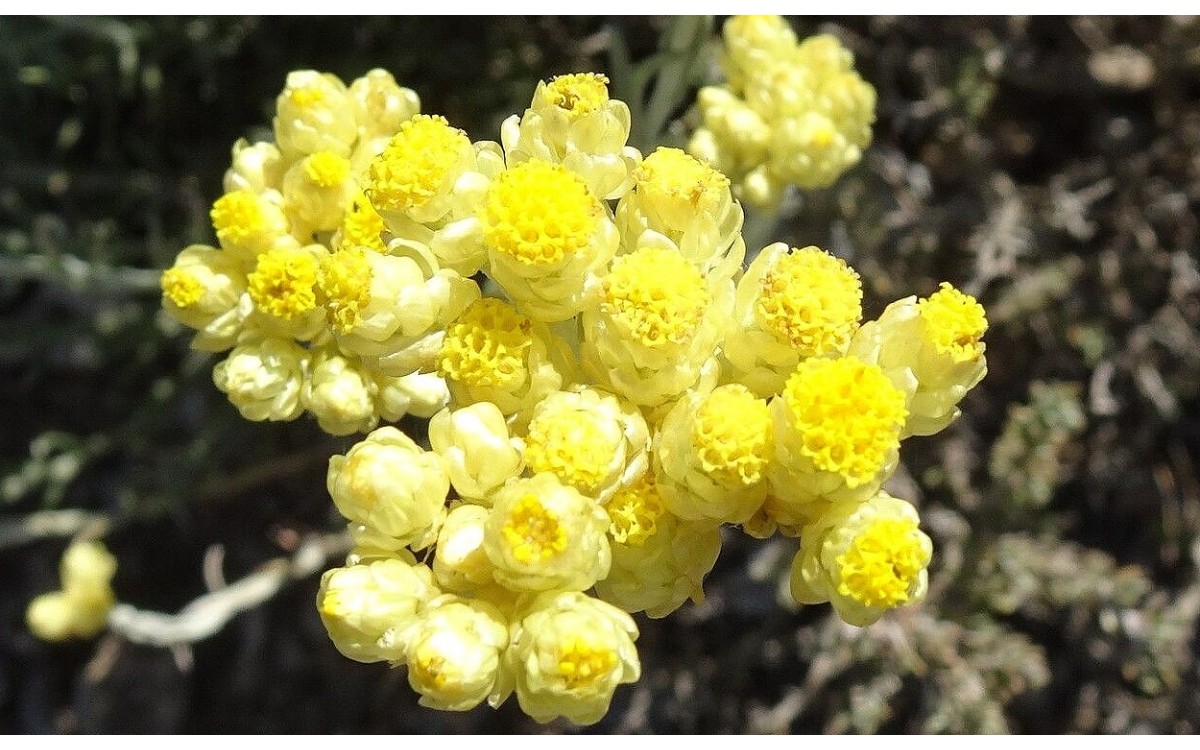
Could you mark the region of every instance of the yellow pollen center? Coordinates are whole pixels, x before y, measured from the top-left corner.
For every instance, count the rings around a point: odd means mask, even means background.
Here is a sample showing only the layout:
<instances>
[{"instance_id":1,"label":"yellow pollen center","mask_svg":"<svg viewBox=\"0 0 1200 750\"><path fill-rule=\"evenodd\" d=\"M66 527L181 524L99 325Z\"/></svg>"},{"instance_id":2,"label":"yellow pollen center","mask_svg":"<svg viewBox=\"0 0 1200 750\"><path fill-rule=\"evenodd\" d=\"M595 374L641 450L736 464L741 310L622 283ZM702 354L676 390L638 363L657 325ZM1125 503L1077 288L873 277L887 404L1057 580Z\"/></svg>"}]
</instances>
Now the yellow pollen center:
<instances>
[{"instance_id":1,"label":"yellow pollen center","mask_svg":"<svg viewBox=\"0 0 1200 750\"><path fill-rule=\"evenodd\" d=\"M715 389L703 402L696 414L692 430L692 443L699 460L699 465L704 473L726 487L750 486L761 480L774 451L774 436L770 414L765 400L757 398L742 384L729 384Z\"/></svg>"},{"instance_id":2,"label":"yellow pollen center","mask_svg":"<svg viewBox=\"0 0 1200 750\"><path fill-rule=\"evenodd\" d=\"M657 520L665 513L665 506L652 476L652 472L647 471L637 481L615 493L605 506L610 519L609 534L615 542L635 547L641 547L646 541L657 533Z\"/></svg>"},{"instance_id":3,"label":"yellow pollen center","mask_svg":"<svg viewBox=\"0 0 1200 750\"><path fill-rule=\"evenodd\" d=\"M919 313L925 324L925 330L939 353L947 354L957 363L971 362L983 355L984 347L980 340L988 327L984 308L972 296L959 291L947 282L942 282L939 289L928 298L918 301Z\"/></svg>"},{"instance_id":4,"label":"yellow pollen center","mask_svg":"<svg viewBox=\"0 0 1200 750\"><path fill-rule=\"evenodd\" d=\"M463 131L450 126L447 120L440 116L417 115L402 124L385 149L370 165L364 190L378 211L404 211L420 207L449 187L465 155L471 152L470 140Z\"/></svg>"},{"instance_id":5,"label":"yellow pollen center","mask_svg":"<svg viewBox=\"0 0 1200 750\"><path fill-rule=\"evenodd\" d=\"M848 549L836 558L839 577L838 592L869 607L884 608L896 607L907 602L911 591L921 572L929 563L930 551L915 523L909 518L883 518L873 522L867 529L855 537Z\"/></svg>"},{"instance_id":6,"label":"yellow pollen center","mask_svg":"<svg viewBox=\"0 0 1200 750\"><path fill-rule=\"evenodd\" d=\"M567 549L567 533L557 517L542 505L536 495L530 494L523 497L515 503L502 529L502 534L513 558L522 565L534 565L548 562Z\"/></svg>"},{"instance_id":7,"label":"yellow pollen center","mask_svg":"<svg viewBox=\"0 0 1200 750\"><path fill-rule=\"evenodd\" d=\"M160 279L160 285L164 297L177 307L186 308L196 304L203 296L205 291L203 283L192 273L183 268L171 268L164 271Z\"/></svg>"},{"instance_id":8,"label":"yellow pollen center","mask_svg":"<svg viewBox=\"0 0 1200 750\"><path fill-rule=\"evenodd\" d=\"M324 102L325 98L325 93L321 88L314 86L308 86L304 87L292 89L288 93L288 97L291 103L296 106L302 108L310 108L318 105Z\"/></svg>"},{"instance_id":9,"label":"yellow pollen center","mask_svg":"<svg viewBox=\"0 0 1200 750\"><path fill-rule=\"evenodd\" d=\"M248 292L258 309L277 318L291 320L316 308L315 290L319 268L317 259L310 253L301 248L274 248L259 256L255 270L248 275Z\"/></svg>"},{"instance_id":10,"label":"yellow pollen center","mask_svg":"<svg viewBox=\"0 0 1200 750\"><path fill-rule=\"evenodd\" d=\"M381 253L387 251L381 236L385 228L384 221L363 193L358 192L354 197L349 208L344 215L339 242L345 246L357 246Z\"/></svg>"},{"instance_id":11,"label":"yellow pollen center","mask_svg":"<svg viewBox=\"0 0 1200 750\"><path fill-rule=\"evenodd\" d=\"M483 220L484 239L489 248L526 265L550 266L571 258L588 247L597 225L600 206L580 178L561 165L538 161L528 161L505 170L493 184L487 196Z\"/></svg>"},{"instance_id":12,"label":"yellow pollen center","mask_svg":"<svg viewBox=\"0 0 1200 750\"><path fill-rule=\"evenodd\" d=\"M593 643L576 635L566 640L559 648L558 674L567 690L586 689L608 678L618 664L618 658L613 649L602 644Z\"/></svg>"},{"instance_id":13,"label":"yellow pollen center","mask_svg":"<svg viewBox=\"0 0 1200 750\"><path fill-rule=\"evenodd\" d=\"M845 351L862 315L862 287L858 274L843 261L812 245L782 256L764 277L755 311L757 320L763 328L793 347L801 359L840 354Z\"/></svg>"},{"instance_id":14,"label":"yellow pollen center","mask_svg":"<svg viewBox=\"0 0 1200 750\"><path fill-rule=\"evenodd\" d=\"M370 263L366 255L367 250L358 246L345 246L322 260L318 284L326 299L325 304L330 315L332 325L341 333L348 333L362 321L361 312L371 301L370 291L373 275Z\"/></svg>"},{"instance_id":15,"label":"yellow pollen center","mask_svg":"<svg viewBox=\"0 0 1200 750\"><path fill-rule=\"evenodd\" d=\"M532 342L532 320L518 313L510 304L496 298L482 298L471 305L447 330L437 360L438 372L445 378L471 386L513 389L523 384L527 376L526 357Z\"/></svg>"},{"instance_id":16,"label":"yellow pollen center","mask_svg":"<svg viewBox=\"0 0 1200 750\"><path fill-rule=\"evenodd\" d=\"M678 253L666 248L646 247L615 259L609 274L603 278L604 301L601 308L616 322L626 337L647 347L658 348L689 343L699 327L711 298L705 279L697 269Z\"/></svg>"},{"instance_id":17,"label":"yellow pollen center","mask_svg":"<svg viewBox=\"0 0 1200 750\"><path fill-rule=\"evenodd\" d=\"M661 147L645 158L634 174L639 196L649 201L667 201L677 205L677 210L690 209L698 212L711 211L718 206L729 189L730 181L726 176L705 163L677 148Z\"/></svg>"},{"instance_id":18,"label":"yellow pollen center","mask_svg":"<svg viewBox=\"0 0 1200 750\"><path fill-rule=\"evenodd\" d=\"M589 113L601 108L609 99L607 86L609 82L605 75L592 73L580 73L558 76L548 82L542 92L545 101L553 106L569 112L573 119Z\"/></svg>"},{"instance_id":19,"label":"yellow pollen center","mask_svg":"<svg viewBox=\"0 0 1200 750\"><path fill-rule=\"evenodd\" d=\"M789 420L801 440L800 452L811 460L817 469L839 474L849 488L856 488L871 481L898 447L900 430L907 416L904 394L891 383L878 366L865 364L852 356L838 359L812 359L802 362L789 378L780 397L784 400Z\"/></svg>"},{"instance_id":20,"label":"yellow pollen center","mask_svg":"<svg viewBox=\"0 0 1200 750\"><path fill-rule=\"evenodd\" d=\"M605 430L593 414L575 409L562 409L540 411L530 424L524 451L525 465L534 473L551 472L565 484L573 487L581 493L591 495L601 488L610 471L610 463L623 438L619 430Z\"/></svg>"},{"instance_id":21,"label":"yellow pollen center","mask_svg":"<svg viewBox=\"0 0 1200 750\"><path fill-rule=\"evenodd\" d=\"M210 213L211 220L218 238L222 244L242 245L254 242L268 229L268 221L258 196L252 190L244 189L227 193L215 201Z\"/></svg>"},{"instance_id":22,"label":"yellow pollen center","mask_svg":"<svg viewBox=\"0 0 1200 750\"><path fill-rule=\"evenodd\" d=\"M303 168L305 177L311 184L324 188L330 188L340 186L349 178L351 166L349 160L331 151L323 151L310 155L305 159Z\"/></svg>"}]
</instances>

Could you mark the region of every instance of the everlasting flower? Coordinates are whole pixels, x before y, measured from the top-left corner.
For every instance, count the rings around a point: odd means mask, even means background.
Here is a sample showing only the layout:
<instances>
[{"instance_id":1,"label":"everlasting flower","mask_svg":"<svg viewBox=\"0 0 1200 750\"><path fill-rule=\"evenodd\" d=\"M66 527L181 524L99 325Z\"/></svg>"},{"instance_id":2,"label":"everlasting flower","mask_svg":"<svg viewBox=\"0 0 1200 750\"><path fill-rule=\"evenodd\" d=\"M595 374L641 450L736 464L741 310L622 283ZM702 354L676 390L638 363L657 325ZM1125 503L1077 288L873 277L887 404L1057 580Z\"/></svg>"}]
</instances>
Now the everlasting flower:
<instances>
[{"instance_id":1,"label":"everlasting flower","mask_svg":"<svg viewBox=\"0 0 1200 750\"><path fill-rule=\"evenodd\" d=\"M221 250L203 245L191 245L179 253L172 267L163 272L160 282L163 308L175 319L197 331L192 343L193 348L208 351L222 351L233 346L242 328L243 319L239 309L239 300L246 287L245 275L237 263Z\"/></svg>"},{"instance_id":2,"label":"everlasting flower","mask_svg":"<svg viewBox=\"0 0 1200 750\"><path fill-rule=\"evenodd\" d=\"M663 245L643 247L615 259L610 270L600 283L600 307L583 314L582 363L586 373L598 383L638 405L655 407L679 397L686 389L695 387L705 373L715 373L716 362L714 357L730 302L727 285L717 287L718 298L704 276L663 237Z\"/></svg>"},{"instance_id":3,"label":"everlasting flower","mask_svg":"<svg viewBox=\"0 0 1200 750\"><path fill-rule=\"evenodd\" d=\"M585 286L612 257L619 241L616 229L604 208L579 177L563 166L543 161L527 161L505 170L493 183L487 195L483 216L483 236L488 252L488 272L523 313L536 320L551 322L570 318L583 308Z\"/></svg>"},{"instance_id":4,"label":"everlasting flower","mask_svg":"<svg viewBox=\"0 0 1200 750\"><path fill-rule=\"evenodd\" d=\"M289 224L282 207L283 199L279 193L273 190L257 193L249 189L239 189L226 193L213 204L210 215L216 235L222 247L240 262L252 264L259 254L280 243L296 242L289 235Z\"/></svg>"},{"instance_id":5,"label":"everlasting flower","mask_svg":"<svg viewBox=\"0 0 1200 750\"><path fill-rule=\"evenodd\" d=\"M577 592L543 594L532 602L523 617L512 624L510 645L505 653L505 663L515 680L517 696L522 710L543 724L561 715L582 726L595 723L606 714L617 685L636 681L640 675L640 665L634 643L639 632L629 615L606 603Z\"/></svg>"},{"instance_id":6,"label":"everlasting flower","mask_svg":"<svg viewBox=\"0 0 1200 750\"><path fill-rule=\"evenodd\" d=\"M501 129L502 142L510 166L534 159L562 165L579 176L592 194L605 199L619 198L630 186L629 174L641 157L637 150L626 146L631 124L628 106L622 101L609 98L607 77L594 73L579 73L559 76L539 83L530 106L521 117L514 115L504 122Z\"/></svg>"},{"instance_id":7,"label":"everlasting flower","mask_svg":"<svg viewBox=\"0 0 1200 750\"><path fill-rule=\"evenodd\" d=\"M361 523L385 535L407 542L421 539L440 523L449 488L449 480L440 458L435 454L423 450L398 429L389 426L377 429L343 455L335 455L330 460L326 486L340 513L352 522Z\"/></svg>"},{"instance_id":8,"label":"everlasting flower","mask_svg":"<svg viewBox=\"0 0 1200 750\"><path fill-rule=\"evenodd\" d=\"M357 126L353 104L344 83L334 75L310 70L289 72L284 90L277 96L275 117L273 123L276 142L283 154L290 160L322 151L330 151L343 156L349 156L357 135Z\"/></svg>"},{"instance_id":9,"label":"everlasting flower","mask_svg":"<svg viewBox=\"0 0 1200 750\"><path fill-rule=\"evenodd\" d=\"M776 394L799 362L814 357L836 357L846 353L861 318L862 287L857 273L843 261L813 246L791 250L783 243L774 243L761 251L738 284L732 326L726 333L724 355L732 371L730 377L742 382L761 396Z\"/></svg>"},{"instance_id":10,"label":"everlasting flower","mask_svg":"<svg viewBox=\"0 0 1200 750\"><path fill-rule=\"evenodd\" d=\"M375 68L351 83L349 93L357 125L359 149L366 148L371 158L381 151L393 134L399 130L401 125L420 111L419 96L412 90L398 85L391 73L386 70Z\"/></svg>"},{"instance_id":11,"label":"everlasting flower","mask_svg":"<svg viewBox=\"0 0 1200 750\"><path fill-rule=\"evenodd\" d=\"M852 356L835 359L812 359L802 362L789 378L782 393L771 401L770 407L775 425L776 460L769 472L772 494L768 508L781 523L791 525L811 511L813 501L858 502L872 496L894 469L898 460L899 434L905 418L904 393L895 387L877 366L864 363Z\"/></svg>"},{"instance_id":12,"label":"everlasting flower","mask_svg":"<svg viewBox=\"0 0 1200 750\"><path fill-rule=\"evenodd\" d=\"M740 384L728 384L708 393L690 392L678 401L665 416L655 438L653 458L658 490L672 513L686 520L706 519L720 523L743 523L759 508L767 493L766 473L774 457L774 427L766 403Z\"/></svg>"},{"instance_id":13,"label":"everlasting flower","mask_svg":"<svg viewBox=\"0 0 1200 750\"><path fill-rule=\"evenodd\" d=\"M887 610L922 600L927 588L927 568L932 552L931 540L918 528L919 519L914 508L906 502L881 492L860 506L834 509L805 527L791 573L791 590L795 599L802 604L830 601L842 619L853 625L866 626L878 620Z\"/></svg>"},{"instance_id":14,"label":"everlasting flower","mask_svg":"<svg viewBox=\"0 0 1200 750\"><path fill-rule=\"evenodd\" d=\"M309 155L295 162L284 175L282 191L285 211L289 218L293 233L310 239L315 233L334 231L342 222L343 216L354 195L356 188L352 178L350 160L331 151L321 151Z\"/></svg>"},{"instance_id":15,"label":"everlasting flower","mask_svg":"<svg viewBox=\"0 0 1200 750\"><path fill-rule=\"evenodd\" d=\"M643 417L635 407L599 390L583 386L550 394L535 406L524 442L524 462L530 473L550 472L580 492L603 501L619 487L644 473L647 467L647 452L650 442L649 430Z\"/></svg>"},{"instance_id":16,"label":"everlasting flower","mask_svg":"<svg viewBox=\"0 0 1200 750\"><path fill-rule=\"evenodd\" d=\"M563 484L552 474L539 474L533 477L513 479L491 496L492 511L485 528L484 549L495 567L494 578L509 589L524 591L540 591L585 590L608 574L610 563L610 549L606 533L609 523L607 515L594 500Z\"/></svg>"},{"instance_id":17,"label":"everlasting flower","mask_svg":"<svg viewBox=\"0 0 1200 750\"><path fill-rule=\"evenodd\" d=\"M324 573L316 599L317 609L335 647L348 658L362 662L391 661L403 661L405 644L398 636L415 618L422 605L439 595L428 566L396 558L386 558L367 563L332 569Z\"/></svg>"},{"instance_id":18,"label":"everlasting flower","mask_svg":"<svg viewBox=\"0 0 1200 750\"><path fill-rule=\"evenodd\" d=\"M475 152L469 139L463 131L452 127L442 116L416 115L402 124L385 149L371 162L364 187L364 191L377 211L385 215L396 214L421 223L435 222L443 218L450 209L452 188L462 174L475 166Z\"/></svg>"},{"instance_id":19,"label":"everlasting flower","mask_svg":"<svg viewBox=\"0 0 1200 750\"><path fill-rule=\"evenodd\" d=\"M259 142L251 143L245 139L239 139L232 148L232 162L223 179L224 192L229 193L244 190L260 194L272 190L279 191L286 165L277 146L270 142Z\"/></svg>"},{"instance_id":20,"label":"everlasting flower","mask_svg":"<svg viewBox=\"0 0 1200 750\"><path fill-rule=\"evenodd\" d=\"M455 402L464 405L480 402L493 402L505 416L527 411L548 394L558 390L563 383L562 364L567 355L562 344L554 339L546 328L516 311L512 305L496 298L483 298L473 304L448 327L435 360L437 372L444 377Z\"/></svg>"},{"instance_id":21,"label":"everlasting flower","mask_svg":"<svg viewBox=\"0 0 1200 750\"><path fill-rule=\"evenodd\" d=\"M924 299L906 298L890 304L879 319L866 324L854 340L851 350L866 361L876 362L907 395L909 415L901 436L934 434L952 422L960 413L957 403L987 374L985 346L981 340L988 326L983 307L972 297L943 282L938 291Z\"/></svg>"},{"instance_id":22,"label":"everlasting flower","mask_svg":"<svg viewBox=\"0 0 1200 750\"><path fill-rule=\"evenodd\" d=\"M409 684L421 697L419 703L427 707L453 711L466 711L486 701L493 707L498 706L511 692L511 678L504 676L501 656L509 641L508 627L503 613L487 603L447 595L431 601L404 633Z\"/></svg>"},{"instance_id":23,"label":"everlasting flower","mask_svg":"<svg viewBox=\"0 0 1200 750\"><path fill-rule=\"evenodd\" d=\"M432 449L444 460L452 485L461 497L482 501L509 479L518 475L523 467L521 451L511 437L503 414L495 404L484 401L460 408L444 410L433 417L427 428Z\"/></svg>"},{"instance_id":24,"label":"everlasting flower","mask_svg":"<svg viewBox=\"0 0 1200 750\"><path fill-rule=\"evenodd\" d=\"M259 255L252 271L247 275L247 289L249 298L253 303L253 312L247 316L247 326L264 335L309 340L325 329L325 311L318 306L317 286L319 270L327 254L325 247L316 243L302 247L290 246L278 246Z\"/></svg>"},{"instance_id":25,"label":"everlasting flower","mask_svg":"<svg viewBox=\"0 0 1200 750\"><path fill-rule=\"evenodd\" d=\"M116 599L110 582L116 573L117 561L99 541L73 542L64 553L60 566L61 590L39 595L29 605L26 612L27 626L36 637L51 642L58 642L73 638L92 638L103 630Z\"/></svg>"},{"instance_id":26,"label":"everlasting flower","mask_svg":"<svg viewBox=\"0 0 1200 750\"><path fill-rule=\"evenodd\" d=\"M434 373L414 373L399 377L375 375L375 383L377 388L376 403L380 418L389 422L397 422L406 415L427 419L432 417L449 404L450 396L444 380Z\"/></svg>"},{"instance_id":27,"label":"everlasting flower","mask_svg":"<svg viewBox=\"0 0 1200 750\"><path fill-rule=\"evenodd\" d=\"M684 522L669 512L651 476L647 474L632 484L617 491L606 505L611 524L612 566L608 576L595 584L596 595L628 612L644 611L652 618L664 617L677 609L690 598L698 602L703 600L702 582L715 563L721 547L719 524L715 522Z\"/></svg>"},{"instance_id":28,"label":"everlasting flower","mask_svg":"<svg viewBox=\"0 0 1200 750\"><path fill-rule=\"evenodd\" d=\"M216 387L227 395L230 401L244 418L253 421L289 421L299 416L304 409L301 397L305 375L309 365L309 353L290 340L279 338L266 338L247 341L235 347L227 358L214 367L213 378Z\"/></svg>"},{"instance_id":29,"label":"everlasting flower","mask_svg":"<svg viewBox=\"0 0 1200 750\"><path fill-rule=\"evenodd\" d=\"M463 502L450 509L439 532L432 568L437 581L445 590L462 594L471 594L494 583L493 572L494 568L484 548L485 528L490 512L487 507Z\"/></svg>"},{"instance_id":30,"label":"everlasting flower","mask_svg":"<svg viewBox=\"0 0 1200 750\"><path fill-rule=\"evenodd\" d=\"M322 348L312 356L311 373L305 384L302 397L304 405L317 419L322 429L331 435L346 435L370 430L379 422L379 414L375 402L378 386L370 374L352 360L339 354L336 349Z\"/></svg>"},{"instance_id":31,"label":"everlasting flower","mask_svg":"<svg viewBox=\"0 0 1200 750\"><path fill-rule=\"evenodd\" d=\"M634 173L634 189L623 197L616 211L618 224L627 243L634 245L653 241L648 237L643 240L643 233L653 232L665 235L675 244L681 254L706 276L728 279L741 269L745 248L740 232L743 216L740 205L733 199L728 178L712 167L678 149L661 147L644 159Z\"/></svg>"}]
</instances>

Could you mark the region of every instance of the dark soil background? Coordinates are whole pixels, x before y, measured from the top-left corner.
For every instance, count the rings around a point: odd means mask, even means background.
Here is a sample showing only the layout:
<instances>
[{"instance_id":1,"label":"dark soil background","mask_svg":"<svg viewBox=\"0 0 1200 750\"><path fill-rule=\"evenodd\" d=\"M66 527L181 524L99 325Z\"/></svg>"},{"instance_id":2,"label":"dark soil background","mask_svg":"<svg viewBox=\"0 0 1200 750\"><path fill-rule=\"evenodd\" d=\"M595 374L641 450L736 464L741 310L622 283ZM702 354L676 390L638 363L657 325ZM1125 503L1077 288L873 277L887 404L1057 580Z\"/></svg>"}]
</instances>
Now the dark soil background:
<instances>
[{"instance_id":1,"label":"dark soil background","mask_svg":"<svg viewBox=\"0 0 1200 750\"><path fill-rule=\"evenodd\" d=\"M1197 616L1200 611L1200 224L1200 21L1184 18L794 19L799 33L834 32L856 53L858 70L879 92L875 139L862 164L829 190L806 195L769 238L833 249L864 275L869 317L900 296L930 293L943 278L977 295L989 311L989 377L963 402L964 418L936 437L907 440L892 491L917 502L936 547L929 600L864 630L843 625L823 606L794 611L776 602L776 582L790 559L786 542L758 543L732 532L706 588L708 600L658 622L639 617L643 680L619 690L609 716L588 732L1194 732L1200 727ZM206 565L233 581L296 549L299 539L339 528L323 485L326 460L355 441L325 436L310 419L287 424L244 423L210 381L214 357L194 353L158 311L157 275L187 243L212 241L207 215L237 137L266 138L274 99L291 69L316 68L350 79L381 66L474 138L497 138L500 120L525 108L538 78L580 70L609 70L607 49L618 36L636 61L652 56L667 18L321 19L284 18L72 19L0 18L0 624L0 732L576 732L570 724L534 725L515 704L452 715L419 708L403 671L346 661L330 645L313 607L318 575L304 576L201 642L169 649L136 645L111 632L89 642L45 644L28 634L23 613L32 596L57 587L57 562L71 535L101 526L120 564L114 586L122 603L172 613L207 591Z\"/></svg>"}]
</instances>

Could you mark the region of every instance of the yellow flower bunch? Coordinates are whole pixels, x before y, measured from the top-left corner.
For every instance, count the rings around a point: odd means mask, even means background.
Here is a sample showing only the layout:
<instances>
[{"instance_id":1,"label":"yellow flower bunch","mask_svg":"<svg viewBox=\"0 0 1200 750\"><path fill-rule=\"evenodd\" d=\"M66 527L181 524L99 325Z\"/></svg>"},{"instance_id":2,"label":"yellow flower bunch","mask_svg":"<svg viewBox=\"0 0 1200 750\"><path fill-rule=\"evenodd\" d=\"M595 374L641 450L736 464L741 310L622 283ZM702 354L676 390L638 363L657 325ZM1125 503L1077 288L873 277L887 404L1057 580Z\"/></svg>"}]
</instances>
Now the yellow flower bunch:
<instances>
[{"instance_id":1,"label":"yellow flower bunch","mask_svg":"<svg viewBox=\"0 0 1200 750\"><path fill-rule=\"evenodd\" d=\"M702 88L697 100L704 126L694 131L687 150L730 175L739 198L764 209L776 205L789 183L807 189L827 187L860 159L871 138L871 126L875 118L876 91L853 70L853 55L831 35L818 35L799 42L787 21L779 16L734 16L724 24L724 55L721 61L727 84Z\"/></svg>"},{"instance_id":2,"label":"yellow flower bunch","mask_svg":"<svg viewBox=\"0 0 1200 750\"><path fill-rule=\"evenodd\" d=\"M308 410L329 433L370 433L328 464L327 487L356 544L344 566L325 573L316 605L336 647L350 658L403 665L423 705L452 711L512 697L537 721L597 722L620 685L639 679L634 612L658 618L704 596L703 585L730 526L762 538L778 531L800 540L791 587L799 603L831 602L843 619L861 626L923 597L931 549L913 507L880 491L897 465L901 439L945 428L985 370L982 307L947 284L926 299L899 300L876 321L862 321L862 283L846 262L816 247L767 246L746 269L739 186L768 156L777 123L799 122L811 101L839 128L861 124L843 139L865 147L870 123L837 86L854 88L847 55L827 39L798 45L786 24L755 18L726 26L732 91L774 108L756 116L766 128L760 161L703 160L673 148L645 155L628 145L630 108L610 97L605 76L581 72L540 83L527 110L504 121L499 142L474 141L440 116L416 114L415 99L379 70L346 87L327 74L292 74L278 103L275 144L239 144L213 219L220 248L190 246L162 276L166 312L195 331L197 348L232 351L213 373L217 384L248 419L291 419ZM429 417L427 448L389 424L407 414ZM798 180L774 161L772 180Z\"/></svg>"}]
</instances>

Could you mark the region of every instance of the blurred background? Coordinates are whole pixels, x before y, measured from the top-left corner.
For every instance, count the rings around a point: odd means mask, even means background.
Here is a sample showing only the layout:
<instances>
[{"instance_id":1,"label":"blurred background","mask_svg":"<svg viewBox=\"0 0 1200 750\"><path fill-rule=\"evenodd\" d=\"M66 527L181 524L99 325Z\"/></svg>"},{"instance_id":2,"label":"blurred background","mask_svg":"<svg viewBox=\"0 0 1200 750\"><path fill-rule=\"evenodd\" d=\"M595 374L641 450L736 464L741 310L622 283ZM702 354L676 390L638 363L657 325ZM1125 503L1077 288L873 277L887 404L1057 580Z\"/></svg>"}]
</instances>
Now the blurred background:
<instances>
[{"instance_id":1,"label":"blurred background","mask_svg":"<svg viewBox=\"0 0 1200 750\"><path fill-rule=\"evenodd\" d=\"M874 140L860 165L828 190L806 193L779 220L770 239L824 247L848 259L863 276L868 319L898 297L929 294L944 279L978 296L989 312L988 377L963 402L963 418L935 437L906 440L892 493L915 501L935 545L929 598L864 630L842 624L825 605L790 610L775 599L792 551L784 541L760 543L733 532L706 586L707 601L657 621L638 616L643 679L619 690L609 715L588 732L1194 732L1200 729L1200 574L1200 21L1170 18L794 19L801 36L830 31L850 47L879 98ZM214 241L208 217L236 138L270 139L270 115L288 70L314 67L349 80L380 66L474 138L498 138L499 122L526 107L538 79L585 69L613 73L614 49L635 63L680 53L658 47L669 18L330 19L216 18L137 19L0 17L0 732L578 732L570 723L534 724L514 704L453 715L419 708L402 670L350 662L333 650L313 607L319 573L296 571L265 602L238 614L210 636L169 648L132 642L118 634L58 645L37 641L23 623L29 600L58 586L58 560L72 536L101 533L120 563L114 584L119 600L146 611L173 613L221 583L252 574L340 524L323 486L327 459L356 440L326 436L309 417L287 424L246 423L210 382L216 357L188 351L186 335L159 310L158 274L186 244ZM667 140L681 143L695 116L685 100L673 114ZM691 89L717 75L707 64L685 68ZM616 96L641 94L613 76Z\"/></svg>"}]
</instances>

